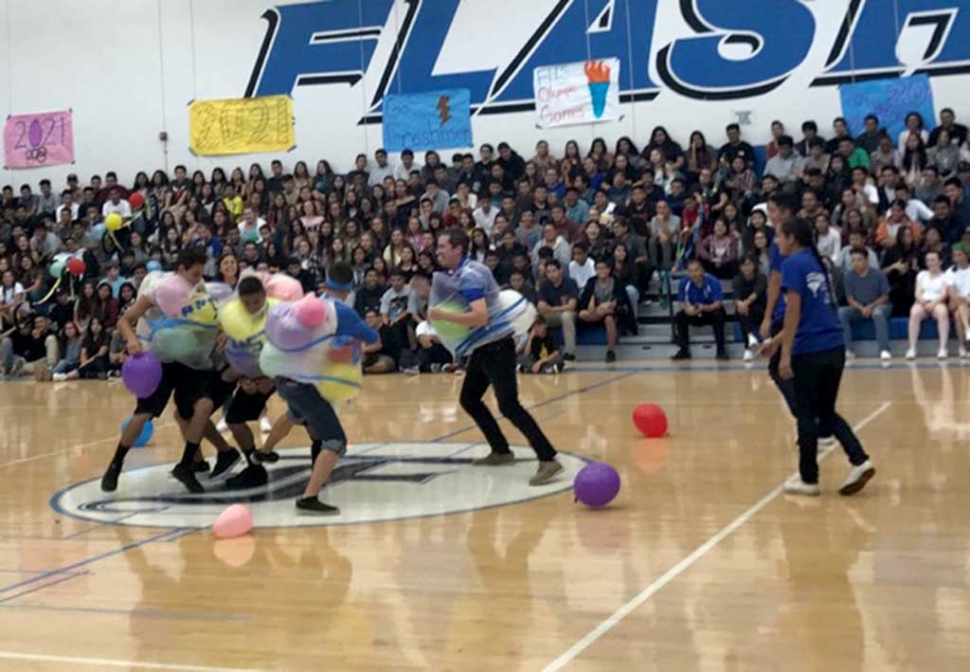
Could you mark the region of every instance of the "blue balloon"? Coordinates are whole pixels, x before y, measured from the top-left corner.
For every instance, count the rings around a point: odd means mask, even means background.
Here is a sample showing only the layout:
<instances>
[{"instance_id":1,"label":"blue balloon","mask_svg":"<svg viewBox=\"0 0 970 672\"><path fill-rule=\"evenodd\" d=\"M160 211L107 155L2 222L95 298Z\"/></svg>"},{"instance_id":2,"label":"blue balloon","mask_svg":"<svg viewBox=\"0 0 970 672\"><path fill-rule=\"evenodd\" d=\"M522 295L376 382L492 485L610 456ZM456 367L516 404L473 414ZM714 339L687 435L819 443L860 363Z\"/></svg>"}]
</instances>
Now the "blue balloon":
<instances>
[{"instance_id":1,"label":"blue balloon","mask_svg":"<svg viewBox=\"0 0 970 672\"><path fill-rule=\"evenodd\" d=\"M146 265L146 270L149 272L160 271L162 270L162 266L160 262L156 260L149 260Z\"/></svg>"},{"instance_id":2,"label":"blue balloon","mask_svg":"<svg viewBox=\"0 0 970 672\"><path fill-rule=\"evenodd\" d=\"M140 448L146 446L151 440L154 430L153 423L150 418L144 425L140 434L134 444L134 448ZM123 422L121 426L121 431L124 432L132 418L128 417Z\"/></svg>"}]
</instances>

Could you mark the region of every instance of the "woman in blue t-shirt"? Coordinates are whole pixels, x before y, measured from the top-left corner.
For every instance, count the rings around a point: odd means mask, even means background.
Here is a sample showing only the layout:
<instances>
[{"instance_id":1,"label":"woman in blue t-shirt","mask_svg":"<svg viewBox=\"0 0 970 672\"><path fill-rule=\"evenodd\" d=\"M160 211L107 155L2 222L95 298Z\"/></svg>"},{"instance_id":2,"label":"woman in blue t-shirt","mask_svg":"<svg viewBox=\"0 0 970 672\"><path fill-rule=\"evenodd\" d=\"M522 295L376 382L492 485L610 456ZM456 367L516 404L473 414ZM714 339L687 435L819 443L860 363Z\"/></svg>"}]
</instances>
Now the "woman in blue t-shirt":
<instances>
[{"instance_id":1,"label":"woman in blue t-shirt","mask_svg":"<svg viewBox=\"0 0 970 672\"><path fill-rule=\"evenodd\" d=\"M793 380L795 390L800 454L799 473L785 484L784 491L790 494L814 496L819 495L817 455L819 434L833 433L842 445L852 466L849 475L839 490L841 495L852 495L862 490L875 473L875 469L858 439L848 424L835 410L839 387L845 363L845 346L836 309L837 305L828 274L814 245L813 223L803 218L786 221L776 237L781 253L788 257L781 266L782 288L787 306L781 335L781 357L779 372L783 379Z\"/></svg>"}]
</instances>

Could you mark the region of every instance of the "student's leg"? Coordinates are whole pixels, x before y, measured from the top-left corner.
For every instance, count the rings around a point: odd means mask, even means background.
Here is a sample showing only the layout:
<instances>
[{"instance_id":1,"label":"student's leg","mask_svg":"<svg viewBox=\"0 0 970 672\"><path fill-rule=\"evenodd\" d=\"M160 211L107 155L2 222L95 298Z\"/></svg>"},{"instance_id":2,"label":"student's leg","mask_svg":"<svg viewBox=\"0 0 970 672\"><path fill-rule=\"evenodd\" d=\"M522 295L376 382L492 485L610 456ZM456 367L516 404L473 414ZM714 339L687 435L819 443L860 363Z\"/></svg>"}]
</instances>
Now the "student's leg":
<instances>
[{"instance_id":1,"label":"student's leg","mask_svg":"<svg viewBox=\"0 0 970 672\"><path fill-rule=\"evenodd\" d=\"M936 305L933 311L933 316L936 320L938 328L940 351L944 353L947 349L949 337L950 325L950 315L946 305L942 303Z\"/></svg>"},{"instance_id":2,"label":"student's leg","mask_svg":"<svg viewBox=\"0 0 970 672\"><path fill-rule=\"evenodd\" d=\"M970 304L965 300L961 298L957 300L956 316L958 331L962 333L961 341L965 341L970 334Z\"/></svg>"},{"instance_id":3,"label":"student's leg","mask_svg":"<svg viewBox=\"0 0 970 672\"><path fill-rule=\"evenodd\" d=\"M289 413L285 413L274 422L271 431L258 451L264 455L272 453L275 449L289 434L295 426Z\"/></svg>"},{"instance_id":4,"label":"student's leg","mask_svg":"<svg viewBox=\"0 0 970 672\"><path fill-rule=\"evenodd\" d=\"M681 352L689 352L689 316L682 310L675 315L675 336L676 342Z\"/></svg>"},{"instance_id":5,"label":"student's leg","mask_svg":"<svg viewBox=\"0 0 970 672\"><path fill-rule=\"evenodd\" d=\"M45 340L46 360L46 364L48 368L52 368L57 364L59 357L59 343L57 337L53 335L48 335Z\"/></svg>"},{"instance_id":6,"label":"student's leg","mask_svg":"<svg viewBox=\"0 0 970 672\"><path fill-rule=\"evenodd\" d=\"M554 460L557 453L533 417L520 403L515 372L515 357L514 342L510 337L481 347L475 354L483 351L483 364L486 376L493 386L500 411L526 438L542 463Z\"/></svg>"},{"instance_id":7,"label":"student's leg","mask_svg":"<svg viewBox=\"0 0 970 672\"><path fill-rule=\"evenodd\" d=\"M843 306L838 309L838 315L842 326L845 345L851 351L853 342L852 337L852 325L857 319L861 319L861 314L854 307L848 306Z\"/></svg>"},{"instance_id":8,"label":"student's leg","mask_svg":"<svg viewBox=\"0 0 970 672\"><path fill-rule=\"evenodd\" d=\"M820 381L823 369L818 363L816 353L792 356L792 368L794 373L793 384L797 404L795 409L798 426L799 472L803 482L809 484L818 484L817 450L818 446L818 427L816 423L820 404Z\"/></svg>"},{"instance_id":9,"label":"student's leg","mask_svg":"<svg viewBox=\"0 0 970 672\"><path fill-rule=\"evenodd\" d=\"M3 337L0 341L0 365L2 365L2 373L5 375L9 374L10 370L12 369L14 357L13 340L9 337Z\"/></svg>"},{"instance_id":10,"label":"student's leg","mask_svg":"<svg viewBox=\"0 0 970 672\"><path fill-rule=\"evenodd\" d=\"M880 353L884 351L890 351L890 345L888 321L892 311L890 304L883 304L875 308L872 318Z\"/></svg>"},{"instance_id":11,"label":"student's leg","mask_svg":"<svg viewBox=\"0 0 970 672\"><path fill-rule=\"evenodd\" d=\"M778 348L770 360L768 369L771 379L775 382L776 386L782 394L790 413L797 421L797 403L793 381L782 379L779 373L779 369L781 354L781 348ZM773 338L781 331L781 323L772 324L771 334Z\"/></svg>"},{"instance_id":12,"label":"student's leg","mask_svg":"<svg viewBox=\"0 0 970 672\"><path fill-rule=\"evenodd\" d=\"M722 308L708 314L713 328L716 345L718 353L725 353L725 313Z\"/></svg>"},{"instance_id":13,"label":"student's leg","mask_svg":"<svg viewBox=\"0 0 970 672\"><path fill-rule=\"evenodd\" d=\"M460 394L459 402L462 408L470 415L484 435L491 449L490 459L497 463L507 463L512 455L508 442L491 412L485 404L483 398L491 383L485 367L488 355L487 348L483 346L474 351L470 358ZM480 461L487 466L490 462Z\"/></svg>"},{"instance_id":14,"label":"student's leg","mask_svg":"<svg viewBox=\"0 0 970 672\"><path fill-rule=\"evenodd\" d=\"M918 303L914 303L911 309L908 327L909 347L910 351L915 351L918 340L922 322L927 318L927 314L923 306Z\"/></svg>"},{"instance_id":15,"label":"student's leg","mask_svg":"<svg viewBox=\"0 0 970 672\"><path fill-rule=\"evenodd\" d=\"M636 287L632 285L626 285L625 290L629 299L634 318L636 319L638 315L640 297L640 293Z\"/></svg>"},{"instance_id":16,"label":"student's leg","mask_svg":"<svg viewBox=\"0 0 970 672\"><path fill-rule=\"evenodd\" d=\"M833 433L840 442L852 466L858 466L866 462L869 458L855 434L849 425L836 411L837 400L845 362L844 353L841 348L818 354L822 368L818 383L819 388L818 403L818 415L820 427L831 427Z\"/></svg>"},{"instance_id":17,"label":"student's leg","mask_svg":"<svg viewBox=\"0 0 970 672\"><path fill-rule=\"evenodd\" d=\"M577 314L574 312L563 312L561 315L562 327L564 342L565 355L575 355L576 349L576 328Z\"/></svg>"},{"instance_id":18,"label":"student's leg","mask_svg":"<svg viewBox=\"0 0 970 672\"><path fill-rule=\"evenodd\" d=\"M615 350L618 340L618 333L616 316L612 314L604 316L603 320L605 325L607 337L608 350Z\"/></svg>"}]
</instances>

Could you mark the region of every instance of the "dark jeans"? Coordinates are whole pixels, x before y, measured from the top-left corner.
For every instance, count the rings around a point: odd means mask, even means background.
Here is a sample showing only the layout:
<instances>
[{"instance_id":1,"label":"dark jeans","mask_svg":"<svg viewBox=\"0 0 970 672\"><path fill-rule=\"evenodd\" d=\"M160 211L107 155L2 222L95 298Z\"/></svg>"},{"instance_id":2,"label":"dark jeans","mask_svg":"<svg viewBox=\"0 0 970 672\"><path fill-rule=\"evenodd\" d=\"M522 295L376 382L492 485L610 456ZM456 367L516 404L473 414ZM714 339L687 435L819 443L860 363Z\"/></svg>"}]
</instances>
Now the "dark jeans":
<instances>
[{"instance_id":1,"label":"dark jeans","mask_svg":"<svg viewBox=\"0 0 970 672\"><path fill-rule=\"evenodd\" d=\"M510 453L509 444L493 415L482 400L490 385L494 388L500 412L523 434L537 454L540 461L549 461L555 458L556 451L529 412L519 402L517 386L515 345L512 338L508 337L479 347L471 354L460 396L460 405L474 420L485 436L493 452L500 453Z\"/></svg>"},{"instance_id":2,"label":"dark jeans","mask_svg":"<svg viewBox=\"0 0 970 672\"><path fill-rule=\"evenodd\" d=\"M834 434L841 444L853 466L859 466L869 458L848 423L835 410L840 383L845 363L845 348L841 346L835 349L792 356L793 380L796 398L800 457L799 469L802 480L806 483L818 483L817 449L819 436Z\"/></svg>"},{"instance_id":3,"label":"dark jeans","mask_svg":"<svg viewBox=\"0 0 970 672\"><path fill-rule=\"evenodd\" d=\"M781 348L779 347L775 352L769 362L769 374L781 393L792 416L797 419L797 403L794 384L792 380L786 380L782 379L779 373L779 367L781 356ZM779 334L783 326L783 320L774 320L771 326L771 337L773 338ZM823 436L832 435L830 432Z\"/></svg>"},{"instance_id":4,"label":"dark jeans","mask_svg":"<svg viewBox=\"0 0 970 672\"><path fill-rule=\"evenodd\" d=\"M764 306L754 302L750 307L747 315L738 314L739 321L741 326L746 349L748 346L749 335L754 334L758 337L760 326L764 318Z\"/></svg>"},{"instance_id":5,"label":"dark jeans","mask_svg":"<svg viewBox=\"0 0 970 672\"><path fill-rule=\"evenodd\" d=\"M306 427L311 439L322 442L323 449L331 451L342 457L346 453L347 438L338 417L331 404L322 397L314 385L301 383L278 376L275 380L279 395L287 403L290 416L294 423Z\"/></svg>"},{"instance_id":6,"label":"dark jeans","mask_svg":"<svg viewBox=\"0 0 970 672\"><path fill-rule=\"evenodd\" d=\"M722 308L712 312L702 313L696 316L689 316L682 310L675 315L676 335L676 342L681 350L689 351L689 325L698 326L713 325L714 335L718 351L723 350L725 346L725 313Z\"/></svg>"}]
</instances>

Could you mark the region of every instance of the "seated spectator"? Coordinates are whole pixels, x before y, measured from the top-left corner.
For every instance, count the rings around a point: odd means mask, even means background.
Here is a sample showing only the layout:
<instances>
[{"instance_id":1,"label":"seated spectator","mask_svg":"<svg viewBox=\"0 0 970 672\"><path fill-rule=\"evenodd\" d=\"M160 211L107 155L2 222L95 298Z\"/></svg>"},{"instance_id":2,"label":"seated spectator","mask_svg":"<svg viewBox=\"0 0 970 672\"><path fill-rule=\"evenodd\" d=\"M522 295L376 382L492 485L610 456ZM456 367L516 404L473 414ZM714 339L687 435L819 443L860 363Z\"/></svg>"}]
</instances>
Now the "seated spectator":
<instances>
[{"instance_id":1,"label":"seated spectator","mask_svg":"<svg viewBox=\"0 0 970 672\"><path fill-rule=\"evenodd\" d=\"M725 313L722 302L723 294L720 282L717 278L704 272L703 264L697 259L692 259L688 265L688 276L681 280L677 299L680 304L680 309L675 316L675 334L679 350L672 358L676 361L687 360L691 358L689 343L689 326L712 325L717 348L716 358L721 362L729 359L725 346Z\"/></svg>"},{"instance_id":2,"label":"seated spectator","mask_svg":"<svg viewBox=\"0 0 970 672\"><path fill-rule=\"evenodd\" d=\"M970 249L961 242L953 246L952 254L955 265L945 273L948 296L949 309L955 323L959 344L959 353L961 358L968 356L965 344L970 334L970 294Z\"/></svg>"},{"instance_id":3,"label":"seated spectator","mask_svg":"<svg viewBox=\"0 0 970 672\"><path fill-rule=\"evenodd\" d=\"M906 201L896 199L893 203L887 216L878 223L876 230L876 242L883 250L893 247L896 243L899 228L909 228L913 235L914 240L919 243L922 233L919 225L910 219L906 213Z\"/></svg>"},{"instance_id":4,"label":"seated spectator","mask_svg":"<svg viewBox=\"0 0 970 672\"><path fill-rule=\"evenodd\" d=\"M831 226L830 218L827 214L823 213L815 217L816 240L816 246L821 256L829 258L835 264L842 247L842 238L841 231L837 228Z\"/></svg>"},{"instance_id":5,"label":"seated spectator","mask_svg":"<svg viewBox=\"0 0 970 672\"><path fill-rule=\"evenodd\" d=\"M752 348L760 341L757 335L764 316L767 300L767 280L765 275L759 271L757 258L752 255L745 257L741 263L740 271L733 280L733 287L734 305L741 325L744 341L746 345L744 356L746 362L754 360L756 355Z\"/></svg>"},{"instance_id":6,"label":"seated spectator","mask_svg":"<svg viewBox=\"0 0 970 672\"><path fill-rule=\"evenodd\" d=\"M676 262L677 251L680 243L681 227L681 219L671 213L668 203L662 200L657 203L655 217L651 220L649 245L651 265L659 270L668 271L672 269Z\"/></svg>"},{"instance_id":7,"label":"seated spectator","mask_svg":"<svg viewBox=\"0 0 970 672\"><path fill-rule=\"evenodd\" d=\"M896 245L885 252L882 269L886 276L890 287L889 301L893 308L893 317L899 317L908 316L914 300L916 277L920 269L919 258L919 249L915 244L911 230L907 228L902 228L898 231Z\"/></svg>"},{"instance_id":8,"label":"seated spectator","mask_svg":"<svg viewBox=\"0 0 970 672\"><path fill-rule=\"evenodd\" d=\"M844 275L850 271L852 266L851 253L854 249L867 253L870 268L879 268L878 258L874 251L868 248L865 243L865 236L863 232L859 230L851 230L848 235L849 245L841 249L834 266L839 269L840 273Z\"/></svg>"},{"instance_id":9,"label":"seated spectator","mask_svg":"<svg viewBox=\"0 0 970 672\"><path fill-rule=\"evenodd\" d=\"M571 248L569 244L565 239L558 231L553 223L548 222L542 226L543 236L539 243L534 246L532 250L533 264L538 267L539 253L543 248L551 250L553 256L562 267L566 267L570 263L572 256Z\"/></svg>"},{"instance_id":10,"label":"seated spectator","mask_svg":"<svg viewBox=\"0 0 970 672\"><path fill-rule=\"evenodd\" d=\"M540 314L530 329L528 338L519 357L517 370L522 373L541 374L556 374L563 370L564 364L564 357L544 318Z\"/></svg>"},{"instance_id":11,"label":"seated spectator","mask_svg":"<svg viewBox=\"0 0 970 672\"><path fill-rule=\"evenodd\" d=\"M768 160L763 173L775 176L783 186L793 185L802 171L803 160L793 148L794 144L793 139L789 136L783 135L777 139L778 154Z\"/></svg>"},{"instance_id":12,"label":"seated spectator","mask_svg":"<svg viewBox=\"0 0 970 672\"><path fill-rule=\"evenodd\" d=\"M396 340L395 345L402 349L408 346L407 328L410 323L411 315L408 311L411 290L403 273L400 268L393 268L390 275L390 285L382 296L380 308L380 314L385 325L389 327Z\"/></svg>"},{"instance_id":13,"label":"seated spectator","mask_svg":"<svg viewBox=\"0 0 970 672\"><path fill-rule=\"evenodd\" d=\"M0 279L2 286L0 286L0 330L4 330L8 327L14 325L14 317L13 313L16 308L25 298L25 291L22 285L16 281L16 277L14 271L8 268L4 270Z\"/></svg>"},{"instance_id":14,"label":"seated spectator","mask_svg":"<svg viewBox=\"0 0 970 672\"><path fill-rule=\"evenodd\" d=\"M446 349L428 321L422 321L417 327L415 331L418 345L417 362L415 366L409 369L404 369L403 372L412 374L423 373L431 373L450 372L454 361L451 353Z\"/></svg>"},{"instance_id":15,"label":"seated spectator","mask_svg":"<svg viewBox=\"0 0 970 672\"><path fill-rule=\"evenodd\" d=\"M925 231L923 244L920 248L920 257L925 261L927 253L935 252L940 259L942 268L948 268L952 263L950 247L944 239L941 230L934 226L930 226ZM923 269L927 268L924 264Z\"/></svg>"},{"instance_id":16,"label":"seated spectator","mask_svg":"<svg viewBox=\"0 0 970 672\"><path fill-rule=\"evenodd\" d=\"M588 249L586 243L578 243L573 246L573 258L568 267L568 276L573 279L579 288L585 288L589 280L596 275L596 266L595 261L588 256Z\"/></svg>"},{"instance_id":17,"label":"seated spectator","mask_svg":"<svg viewBox=\"0 0 970 672\"><path fill-rule=\"evenodd\" d=\"M551 328L562 328L564 344L564 360L575 361L576 341L576 324L579 296L579 291L575 281L563 275L561 262L551 258L545 265L545 280L540 283L537 310Z\"/></svg>"},{"instance_id":18,"label":"seated spectator","mask_svg":"<svg viewBox=\"0 0 970 672\"><path fill-rule=\"evenodd\" d=\"M884 361L890 361L892 357L890 350L888 320L892 310L889 300L890 287L885 275L876 267L870 268L867 253L861 250L851 251L852 269L844 275L843 280L845 299L848 305L839 308L839 317L842 324L848 356L852 357L852 324L869 321L873 322L880 351L880 358Z\"/></svg>"},{"instance_id":19,"label":"seated spectator","mask_svg":"<svg viewBox=\"0 0 970 672\"><path fill-rule=\"evenodd\" d=\"M731 279L737 274L739 253L739 241L737 233L729 230L724 219L719 216L714 223L712 233L701 240L697 248L697 255L707 272L720 279Z\"/></svg>"},{"instance_id":20,"label":"seated spectator","mask_svg":"<svg viewBox=\"0 0 970 672\"><path fill-rule=\"evenodd\" d=\"M911 360L916 358L916 348L922 322L927 319L935 319L938 327L939 341L938 359L945 360L948 356L947 346L949 335L949 311L947 305L947 293L946 278L939 253L930 251L926 254L924 260L926 268L916 276L915 301L910 311L909 328L909 347L905 357Z\"/></svg>"},{"instance_id":21,"label":"seated spectator","mask_svg":"<svg viewBox=\"0 0 970 672\"><path fill-rule=\"evenodd\" d=\"M770 240L766 232L759 230L754 236L754 246L750 254L756 258L758 267L758 272L766 276L770 271L771 262L770 259ZM769 226L765 228L772 230Z\"/></svg>"},{"instance_id":22,"label":"seated spectator","mask_svg":"<svg viewBox=\"0 0 970 672\"><path fill-rule=\"evenodd\" d=\"M589 324L603 323L606 329L607 346L606 363L616 362L615 350L621 322L625 324L624 329L632 327L635 334L636 324L626 291L622 285L612 276L609 263L604 260L596 263L595 276L589 279L579 301L579 318L582 323Z\"/></svg>"},{"instance_id":23,"label":"seated spectator","mask_svg":"<svg viewBox=\"0 0 970 672\"><path fill-rule=\"evenodd\" d=\"M67 372L55 373L53 377L54 382L79 379L106 379L110 364L109 357L109 350L110 338L103 325L98 319L93 318L83 339L80 355L79 366Z\"/></svg>"},{"instance_id":24,"label":"seated spectator","mask_svg":"<svg viewBox=\"0 0 970 672\"><path fill-rule=\"evenodd\" d=\"M48 374L59 362L59 344L56 335L52 332L48 319L41 315L35 315L32 321L27 321L24 327L3 338L0 342L0 363L3 375L15 378L23 374L33 374L39 379L47 379Z\"/></svg>"},{"instance_id":25,"label":"seated spectator","mask_svg":"<svg viewBox=\"0 0 970 672\"><path fill-rule=\"evenodd\" d=\"M888 135L883 134L879 136L876 149L870 153L870 168L874 171L880 172L883 168L892 166L898 168L901 164L902 157L899 151L895 148L891 139Z\"/></svg>"},{"instance_id":26,"label":"seated spectator","mask_svg":"<svg viewBox=\"0 0 970 672\"><path fill-rule=\"evenodd\" d=\"M62 357L52 371L53 381L64 380L63 376L77 369L81 365L82 338L77 324L71 321L64 325L60 347Z\"/></svg>"},{"instance_id":27,"label":"seated spectator","mask_svg":"<svg viewBox=\"0 0 970 672\"><path fill-rule=\"evenodd\" d=\"M513 269L509 276L509 283L507 288L515 291L519 293L534 305L537 301L537 295L533 284L525 271Z\"/></svg>"},{"instance_id":28,"label":"seated spectator","mask_svg":"<svg viewBox=\"0 0 970 672\"><path fill-rule=\"evenodd\" d=\"M381 374L392 373L397 370L397 357L400 351L396 345L397 339L380 314L369 308L364 316L365 322L379 334L379 338L375 343L368 345L362 345L362 368L364 373L371 374Z\"/></svg>"}]
</instances>

